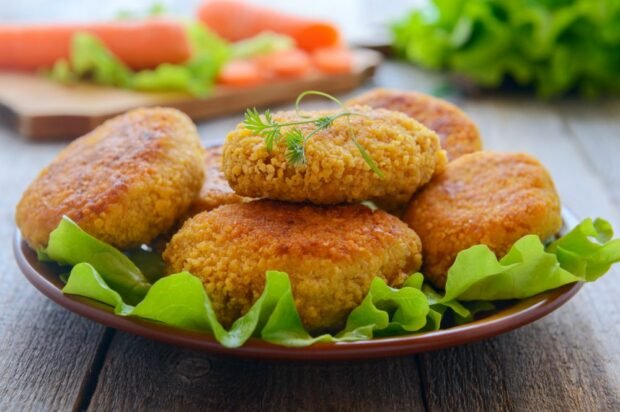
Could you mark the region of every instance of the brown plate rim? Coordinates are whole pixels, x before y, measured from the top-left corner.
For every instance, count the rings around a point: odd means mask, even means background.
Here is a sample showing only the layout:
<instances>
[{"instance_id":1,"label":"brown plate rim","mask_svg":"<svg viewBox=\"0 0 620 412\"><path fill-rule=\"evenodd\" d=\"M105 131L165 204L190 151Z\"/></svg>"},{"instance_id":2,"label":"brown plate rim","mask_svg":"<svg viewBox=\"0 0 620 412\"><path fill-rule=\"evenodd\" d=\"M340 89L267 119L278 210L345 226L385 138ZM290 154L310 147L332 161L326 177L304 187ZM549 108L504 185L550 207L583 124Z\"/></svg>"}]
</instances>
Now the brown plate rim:
<instances>
[{"instance_id":1,"label":"brown plate rim","mask_svg":"<svg viewBox=\"0 0 620 412\"><path fill-rule=\"evenodd\" d=\"M321 361L366 359L413 354L465 344L496 336L533 322L554 311L573 297L583 287L583 282L566 285L560 288L518 301L513 305L480 320L446 329L418 334L386 338L377 338L365 341L334 343L320 343L302 348L292 348L272 344L253 337L241 348L227 348L221 345L208 333L175 328L156 322L138 318L122 317L115 315L112 308L102 303L87 298L62 294L62 284L52 267L38 260L35 253L22 238L17 228L13 240L13 248L18 266L28 281L43 294L54 302L79 315L112 328L162 342L220 355L277 360L316 360ZM564 214L565 221L576 222L574 216L565 210Z\"/></svg>"}]
</instances>

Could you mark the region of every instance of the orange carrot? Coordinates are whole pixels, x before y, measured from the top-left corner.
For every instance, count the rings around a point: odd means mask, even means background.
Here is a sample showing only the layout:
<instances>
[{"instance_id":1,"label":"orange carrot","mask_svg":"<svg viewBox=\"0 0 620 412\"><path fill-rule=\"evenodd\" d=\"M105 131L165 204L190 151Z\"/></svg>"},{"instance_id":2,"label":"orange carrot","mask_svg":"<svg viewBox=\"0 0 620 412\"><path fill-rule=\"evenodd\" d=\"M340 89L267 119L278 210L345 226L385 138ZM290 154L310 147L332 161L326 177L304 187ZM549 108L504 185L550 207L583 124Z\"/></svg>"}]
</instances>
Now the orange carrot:
<instances>
[{"instance_id":1,"label":"orange carrot","mask_svg":"<svg viewBox=\"0 0 620 412\"><path fill-rule=\"evenodd\" d=\"M349 49L335 47L325 48L315 50L312 55L312 62L320 71L331 74L347 73L351 72L353 65L353 56Z\"/></svg>"},{"instance_id":2,"label":"orange carrot","mask_svg":"<svg viewBox=\"0 0 620 412\"><path fill-rule=\"evenodd\" d=\"M72 38L77 32L88 32L98 37L114 55L133 69L153 68L162 63L180 63L191 57L191 48L184 28L181 23L158 19L152 19L145 21L125 21L91 24L17 25L13 26L5 25L0 27L0 69L34 70L52 66L57 60L69 57Z\"/></svg>"},{"instance_id":3,"label":"orange carrot","mask_svg":"<svg viewBox=\"0 0 620 412\"><path fill-rule=\"evenodd\" d=\"M275 77L297 77L305 75L311 68L311 63L308 54L301 50L297 49L293 49L291 50L285 50L257 57L254 60L258 68L265 74L269 74Z\"/></svg>"},{"instance_id":4,"label":"orange carrot","mask_svg":"<svg viewBox=\"0 0 620 412\"><path fill-rule=\"evenodd\" d=\"M225 64L220 71L217 81L218 84L232 86L251 86L263 83L265 79L261 74L260 70L254 62L246 60L232 60Z\"/></svg>"},{"instance_id":5,"label":"orange carrot","mask_svg":"<svg viewBox=\"0 0 620 412\"><path fill-rule=\"evenodd\" d=\"M333 46L339 43L340 36L336 27L329 23L285 14L278 11L238 1L212 0L204 3L199 7L198 12L199 19L219 35L231 41L237 41L254 36L264 31L271 31L288 35L294 39L300 48L309 51L323 47Z\"/></svg>"}]
</instances>

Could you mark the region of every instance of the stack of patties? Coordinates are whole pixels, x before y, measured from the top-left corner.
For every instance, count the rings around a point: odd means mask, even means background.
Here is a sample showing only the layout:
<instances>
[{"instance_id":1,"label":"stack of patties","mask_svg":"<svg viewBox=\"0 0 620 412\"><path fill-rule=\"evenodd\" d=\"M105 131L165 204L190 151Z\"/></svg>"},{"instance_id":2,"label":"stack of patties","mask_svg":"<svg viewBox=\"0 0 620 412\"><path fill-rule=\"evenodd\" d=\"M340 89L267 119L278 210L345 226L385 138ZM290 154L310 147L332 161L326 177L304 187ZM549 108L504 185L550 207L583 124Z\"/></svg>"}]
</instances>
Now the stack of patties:
<instances>
[{"instance_id":1,"label":"stack of patties","mask_svg":"<svg viewBox=\"0 0 620 412\"><path fill-rule=\"evenodd\" d=\"M458 108L444 101L417 93L376 90L349 102L348 108L358 115L339 118L306 141L304 164L292 163L286 146L275 144L269 151L264 136L249 130L243 122L227 136L224 146L207 149L207 177L199 198L192 208L195 213L171 239L163 255L170 273L188 271L202 280L219 320L226 326L248 311L264 290L266 270L276 270L288 273L298 311L305 327L314 332L337 329L343 325L350 311L361 303L375 277L383 278L390 286L398 287L414 272L428 269L428 279L438 287L444 287L447 270L460 250L484 242L500 255L524 234L535 233L545 238L557 232L560 224L559 201L547 172L534 160L524 155L508 155L480 152L481 144L477 128ZM283 124L328 116L334 112L290 112L273 113L273 120ZM373 171L358 149L361 144L381 172ZM311 123L295 125L305 136L315 130ZM406 211L404 221L389 213ZM359 203L369 201L380 206L378 210Z\"/></svg>"},{"instance_id":2,"label":"stack of patties","mask_svg":"<svg viewBox=\"0 0 620 412\"><path fill-rule=\"evenodd\" d=\"M252 132L242 123L227 136L222 155L222 170L230 186L238 196L259 200L224 205L196 215L185 223L180 231L172 237L163 255L171 273L185 270L202 279L217 315L224 325L229 325L251 307L263 291L266 271L276 270L288 273L299 313L305 327L312 331L336 328L342 325L352 309L361 303L374 277L380 277L393 286L400 286L408 276L420 268L422 261L420 238L402 220L381 210L374 210L358 203L367 200L398 206L406 204L417 189L428 182L436 172L444 168L447 160L436 133L402 113L360 106L353 109L358 115L335 120L331 126L314 134L305 144L305 164L292 164L287 157L287 147L277 144L269 152L264 138ZM308 115L323 117L334 112L307 112L300 114L292 111L273 114L273 120L282 123L295 122ZM382 177L371 170L353 141L351 131L381 170ZM296 126L306 135L314 129L313 123ZM203 200L210 197L208 191L202 191L203 204L213 204Z\"/></svg>"}]
</instances>

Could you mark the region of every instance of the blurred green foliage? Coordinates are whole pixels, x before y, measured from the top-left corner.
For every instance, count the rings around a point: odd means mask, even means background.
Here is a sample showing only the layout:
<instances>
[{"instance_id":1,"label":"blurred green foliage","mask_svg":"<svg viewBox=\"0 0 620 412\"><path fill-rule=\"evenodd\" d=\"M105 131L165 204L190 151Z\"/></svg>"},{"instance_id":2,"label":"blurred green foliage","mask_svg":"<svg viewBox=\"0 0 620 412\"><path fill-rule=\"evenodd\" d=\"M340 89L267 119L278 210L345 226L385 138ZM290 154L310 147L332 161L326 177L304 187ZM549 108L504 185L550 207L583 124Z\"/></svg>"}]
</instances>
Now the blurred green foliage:
<instances>
[{"instance_id":1,"label":"blurred green foliage","mask_svg":"<svg viewBox=\"0 0 620 412\"><path fill-rule=\"evenodd\" d=\"M620 0L432 0L431 4L424 8L414 10L402 20L393 25L394 48L404 58L430 69L445 69L464 76L482 87L499 87L508 77L521 86L533 86L541 97L549 98L575 91L585 96L620 93Z\"/></svg>"}]
</instances>

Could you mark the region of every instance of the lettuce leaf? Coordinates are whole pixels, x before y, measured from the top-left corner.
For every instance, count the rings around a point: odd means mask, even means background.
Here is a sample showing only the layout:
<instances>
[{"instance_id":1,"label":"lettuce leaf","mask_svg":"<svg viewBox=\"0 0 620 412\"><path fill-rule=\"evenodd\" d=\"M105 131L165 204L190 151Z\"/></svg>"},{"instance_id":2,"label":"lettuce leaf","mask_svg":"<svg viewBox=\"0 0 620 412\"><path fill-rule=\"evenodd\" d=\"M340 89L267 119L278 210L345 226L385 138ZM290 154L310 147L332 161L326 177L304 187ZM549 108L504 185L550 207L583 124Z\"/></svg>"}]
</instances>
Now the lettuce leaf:
<instances>
[{"instance_id":1,"label":"lettuce leaf","mask_svg":"<svg viewBox=\"0 0 620 412\"><path fill-rule=\"evenodd\" d=\"M70 56L69 61L62 59L55 63L49 75L52 79L64 83L68 83L77 81L86 77L93 82L99 84L125 88L130 88L132 71L109 51L98 38L87 33L77 33L72 40Z\"/></svg>"},{"instance_id":2,"label":"lettuce leaf","mask_svg":"<svg viewBox=\"0 0 620 412\"><path fill-rule=\"evenodd\" d=\"M484 245L477 245L459 253L453 265L448 272L445 294L441 301L443 303L456 299L463 301L481 300L486 301L526 298L548 290L579 281L594 281L608 271L612 264L620 261L620 239L612 240L613 231L609 223L603 220L586 219L567 234L550 245L546 251L538 236L528 235L517 241L506 255L498 261L494 254Z\"/></svg>"},{"instance_id":3,"label":"lettuce leaf","mask_svg":"<svg viewBox=\"0 0 620 412\"><path fill-rule=\"evenodd\" d=\"M223 345L231 348L242 346L252 335L273 343L288 346L306 346L318 342L336 342L362 340L372 338L374 329L384 328L390 325L400 325L399 320L388 321L388 314L379 309L386 321L378 325L373 322L374 318L366 319L362 316L349 322L354 326L335 337L329 334L313 337L304 328L295 306L289 279L286 273L274 271L267 271L265 288L261 296L247 313L235 321L229 330L225 330L217 319L201 281L196 277L186 272L170 275L155 282L142 301L135 306L124 303L122 296L109 286L93 265L85 262L75 265L63 290L67 294L77 295L93 299L113 307L116 314L120 316L135 316L186 329L211 332L217 341ZM424 299L418 301L422 307L415 308L417 302L397 299L391 302L385 294L402 295L407 293L405 288L398 290L390 288L381 280L375 278L369 296L373 292L382 298L374 299L386 305L395 307L397 312L402 303L407 307L399 318L403 321L403 328L417 330L426 323L425 316L428 309ZM362 313L369 308L361 306L356 311Z\"/></svg>"},{"instance_id":4,"label":"lettuce leaf","mask_svg":"<svg viewBox=\"0 0 620 412\"><path fill-rule=\"evenodd\" d=\"M347 320L343 335L349 332L361 333L366 330L369 338L376 336L388 336L418 331L426 325L429 311L429 303L424 293L420 290L422 275L414 274L401 289L390 288L382 279L375 278L371 284L368 294L359 306L352 311Z\"/></svg>"},{"instance_id":5,"label":"lettuce leaf","mask_svg":"<svg viewBox=\"0 0 620 412\"><path fill-rule=\"evenodd\" d=\"M129 88L145 91L177 91L186 92L196 96L204 96L210 92L221 67L229 58L230 50L226 42L213 33L209 31L202 25L197 23L187 25L187 32L193 51L192 58L183 65L163 64L152 70L143 70L133 74Z\"/></svg>"},{"instance_id":6,"label":"lettuce leaf","mask_svg":"<svg viewBox=\"0 0 620 412\"><path fill-rule=\"evenodd\" d=\"M142 301L135 306L127 305L118 293L109 286L94 267L87 263L81 263L74 267L66 285L63 289L64 293L87 297L107 304L113 307L116 314L122 316L135 316L186 329L199 330L211 332L220 343L227 347L239 347L266 323L277 304L290 288L288 276L280 272L269 272L265 275L267 279L264 292L248 313L237 320L227 332L218 321L200 279L186 272L170 275L155 282Z\"/></svg>"},{"instance_id":7,"label":"lettuce leaf","mask_svg":"<svg viewBox=\"0 0 620 412\"><path fill-rule=\"evenodd\" d=\"M97 37L87 33L78 33L73 37L69 61L63 60L57 61L48 74L51 79L63 83L70 83L82 80L88 80L97 84L144 91L163 92L171 91L188 93L197 96L204 96L211 90L221 67L229 59L230 51L227 43L198 23L187 24L187 34L192 47L192 58L183 64L161 64L157 68L150 70L133 71L109 51Z\"/></svg>"},{"instance_id":8,"label":"lettuce leaf","mask_svg":"<svg viewBox=\"0 0 620 412\"><path fill-rule=\"evenodd\" d=\"M125 304L120 294L109 286L102 277L90 263L79 263L73 267L65 285L63 289L63 293L81 296L90 298L106 304L113 307L116 314L123 315L130 313L133 308L131 305Z\"/></svg>"},{"instance_id":9,"label":"lettuce leaf","mask_svg":"<svg viewBox=\"0 0 620 412\"><path fill-rule=\"evenodd\" d=\"M157 253L151 249L146 247L130 250L125 253L128 258L137 266L147 280L151 283L153 283L165 275L165 264L160 254Z\"/></svg>"},{"instance_id":10,"label":"lettuce leaf","mask_svg":"<svg viewBox=\"0 0 620 412\"><path fill-rule=\"evenodd\" d=\"M124 254L110 245L95 238L84 231L68 217L64 216L56 229L51 233L47 248L42 251L47 257L61 265L69 265L73 266L83 263L88 263L98 271L105 282L124 299L130 304L141 302L151 285L136 265Z\"/></svg>"},{"instance_id":11,"label":"lettuce leaf","mask_svg":"<svg viewBox=\"0 0 620 412\"><path fill-rule=\"evenodd\" d=\"M440 293L425 283L422 273L412 274L400 289L390 287L380 278L373 279L366 298L348 316L345 326L339 333L313 336L305 330L296 307L288 274L268 270L263 293L247 313L235 321L228 331L220 324L200 279L186 272L165 276L150 284L137 265L125 254L87 234L68 218L64 218L50 237L48 248L40 253L40 258L74 266L62 292L90 298L112 306L116 315L141 317L176 327L207 332L223 345L232 348L241 346L253 336L278 345L302 347L319 342L328 343L353 341L436 330L443 327L472 321L478 312L493 310L493 301L524 298L577 281L594 281L608 271L612 264L620 261L620 239L612 240L613 230L607 221L586 219L567 234L545 248L538 237L531 235L518 240L500 261L484 244L461 251L449 272L445 293Z\"/></svg>"},{"instance_id":12,"label":"lettuce leaf","mask_svg":"<svg viewBox=\"0 0 620 412\"><path fill-rule=\"evenodd\" d=\"M610 268L612 264L620 261L620 239L613 240L613 229L607 221L600 219L586 219L565 236L557 240L549 246L548 250L556 255L563 269L570 272L584 281L594 281L606 273Z\"/></svg>"},{"instance_id":13,"label":"lettuce leaf","mask_svg":"<svg viewBox=\"0 0 620 412\"><path fill-rule=\"evenodd\" d=\"M550 97L560 95L575 90L586 96L620 93L620 85L616 78L620 72L620 3L616 0L598 0L595 5L589 0L550 1L546 0L433 0L429 5L415 10L392 27L394 49L403 57L424 67L435 69L446 69L462 75L485 87L498 87L508 78L523 86L533 86L541 97Z\"/></svg>"}]
</instances>

